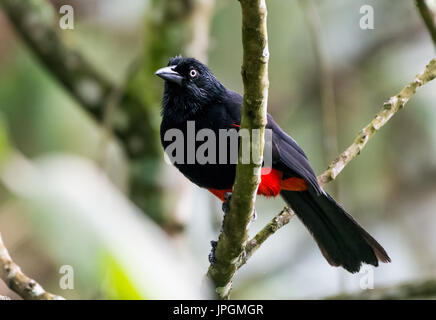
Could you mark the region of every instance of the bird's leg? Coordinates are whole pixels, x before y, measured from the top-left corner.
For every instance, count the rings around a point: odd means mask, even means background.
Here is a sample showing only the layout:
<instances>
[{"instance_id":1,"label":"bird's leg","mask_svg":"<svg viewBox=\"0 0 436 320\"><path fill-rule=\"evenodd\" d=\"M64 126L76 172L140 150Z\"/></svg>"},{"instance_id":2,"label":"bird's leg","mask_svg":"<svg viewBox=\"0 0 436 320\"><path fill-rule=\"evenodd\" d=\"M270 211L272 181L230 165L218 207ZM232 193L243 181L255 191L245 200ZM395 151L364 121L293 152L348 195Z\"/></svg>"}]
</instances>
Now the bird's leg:
<instances>
[{"instance_id":1,"label":"bird's leg","mask_svg":"<svg viewBox=\"0 0 436 320\"><path fill-rule=\"evenodd\" d=\"M217 241L212 240L211 242L210 240L211 247L212 247L210 252L208 256L208 259L211 265L213 266L215 263L216 262L215 253L217 245Z\"/></svg>"},{"instance_id":2,"label":"bird's leg","mask_svg":"<svg viewBox=\"0 0 436 320\"><path fill-rule=\"evenodd\" d=\"M230 206L231 194L230 192L226 192L225 195L225 201L223 201L222 205L222 209L225 215L226 214L230 211Z\"/></svg>"},{"instance_id":3,"label":"bird's leg","mask_svg":"<svg viewBox=\"0 0 436 320\"><path fill-rule=\"evenodd\" d=\"M229 192L226 192L225 195L225 201L223 201L222 205L222 209L225 215L226 214L230 211L230 205L231 195L233 195ZM254 207L252 218L253 223L257 218L257 212L255 208Z\"/></svg>"}]
</instances>

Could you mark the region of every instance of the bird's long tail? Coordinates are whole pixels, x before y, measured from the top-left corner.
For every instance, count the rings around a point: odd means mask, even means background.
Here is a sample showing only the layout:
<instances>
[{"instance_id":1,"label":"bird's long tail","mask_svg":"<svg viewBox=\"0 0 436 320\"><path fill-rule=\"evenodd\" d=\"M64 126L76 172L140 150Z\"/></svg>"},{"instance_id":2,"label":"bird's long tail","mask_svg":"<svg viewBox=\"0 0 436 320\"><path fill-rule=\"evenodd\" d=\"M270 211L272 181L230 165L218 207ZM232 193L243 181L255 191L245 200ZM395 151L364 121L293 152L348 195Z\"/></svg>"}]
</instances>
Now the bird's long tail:
<instances>
[{"instance_id":1,"label":"bird's long tail","mask_svg":"<svg viewBox=\"0 0 436 320\"><path fill-rule=\"evenodd\" d=\"M314 191L309 190L301 192L289 191L282 191L281 195L314 237L322 253L329 263L334 266L341 266L352 273L358 272L362 264L365 263L378 266L378 262L390 262L391 260L381 245L371 236L327 193L319 195Z\"/></svg>"}]
</instances>

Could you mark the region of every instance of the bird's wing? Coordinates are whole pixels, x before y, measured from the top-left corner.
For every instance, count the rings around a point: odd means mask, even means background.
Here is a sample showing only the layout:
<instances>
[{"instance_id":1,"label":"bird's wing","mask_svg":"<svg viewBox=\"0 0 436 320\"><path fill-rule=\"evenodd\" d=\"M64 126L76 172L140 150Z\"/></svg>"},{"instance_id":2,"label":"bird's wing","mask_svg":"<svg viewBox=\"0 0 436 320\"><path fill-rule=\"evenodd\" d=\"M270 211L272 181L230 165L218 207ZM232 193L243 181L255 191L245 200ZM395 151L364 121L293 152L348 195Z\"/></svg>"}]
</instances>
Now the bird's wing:
<instances>
[{"instance_id":1,"label":"bird's wing","mask_svg":"<svg viewBox=\"0 0 436 320\"><path fill-rule=\"evenodd\" d=\"M307 157L304 152L294 139L281 129L269 113L267 116L268 122L266 128L272 130L272 147L273 163L280 170L292 176L295 175L305 179L314 190L318 193L323 193L322 189L318 184L316 175L310 165Z\"/></svg>"},{"instance_id":2,"label":"bird's wing","mask_svg":"<svg viewBox=\"0 0 436 320\"><path fill-rule=\"evenodd\" d=\"M272 145L272 162L273 167L291 176L297 176L305 179L314 190L320 194L324 192L317 182L317 178L310 165L307 157L304 152L294 139L281 129L270 114L267 114L267 124L266 129L272 129L272 141L266 141L265 147ZM230 116L233 120L234 124L240 125L240 120L242 100L242 96L229 90L227 97L229 97L229 101L226 101L226 105L230 106L228 109Z\"/></svg>"}]
</instances>

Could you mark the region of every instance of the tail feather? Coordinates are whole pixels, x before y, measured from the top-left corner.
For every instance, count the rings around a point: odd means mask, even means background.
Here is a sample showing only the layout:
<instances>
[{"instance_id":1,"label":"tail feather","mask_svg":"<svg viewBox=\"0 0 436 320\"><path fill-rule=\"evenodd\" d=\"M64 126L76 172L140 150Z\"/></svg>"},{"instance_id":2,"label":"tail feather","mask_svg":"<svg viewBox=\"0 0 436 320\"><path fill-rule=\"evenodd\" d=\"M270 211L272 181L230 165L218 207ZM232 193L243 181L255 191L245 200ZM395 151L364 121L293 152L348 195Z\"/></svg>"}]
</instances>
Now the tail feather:
<instances>
[{"instance_id":1,"label":"tail feather","mask_svg":"<svg viewBox=\"0 0 436 320\"><path fill-rule=\"evenodd\" d=\"M309 190L304 192L282 191L281 195L292 208L303 223L311 233L316 241L322 253L329 263L334 266L341 266L350 272L354 273L359 271L362 263L378 266L378 262L390 262L391 260L381 245L370 235L330 196L326 193L319 195L314 191Z\"/></svg>"}]
</instances>

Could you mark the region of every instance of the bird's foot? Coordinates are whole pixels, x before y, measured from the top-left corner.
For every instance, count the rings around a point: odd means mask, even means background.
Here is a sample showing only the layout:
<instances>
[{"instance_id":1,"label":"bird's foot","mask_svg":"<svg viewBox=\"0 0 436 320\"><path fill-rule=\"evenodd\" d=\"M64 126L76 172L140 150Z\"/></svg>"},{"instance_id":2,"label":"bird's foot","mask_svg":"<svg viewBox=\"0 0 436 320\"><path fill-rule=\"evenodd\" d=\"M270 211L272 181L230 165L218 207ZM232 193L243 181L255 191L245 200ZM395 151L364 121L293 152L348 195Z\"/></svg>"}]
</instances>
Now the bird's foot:
<instances>
[{"instance_id":1,"label":"bird's foot","mask_svg":"<svg viewBox=\"0 0 436 320\"><path fill-rule=\"evenodd\" d=\"M225 214L226 214L230 211L230 207L231 193L227 192L225 194L225 200L222 204L222 209L224 213Z\"/></svg>"},{"instance_id":2,"label":"bird's foot","mask_svg":"<svg viewBox=\"0 0 436 320\"><path fill-rule=\"evenodd\" d=\"M217 245L217 241L212 240L211 242L210 240L211 248L212 246L211 251L208 256L208 259L211 265L213 266L216 262L215 253Z\"/></svg>"},{"instance_id":3,"label":"bird's foot","mask_svg":"<svg viewBox=\"0 0 436 320\"><path fill-rule=\"evenodd\" d=\"M225 200L222 204L222 210L226 215L230 210L230 202L232 194L230 192L226 192L228 193L225 193ZM252 222L256 221L257 217L257 212L255 208L253 209Z\"/></svg>"}]
</instances>

